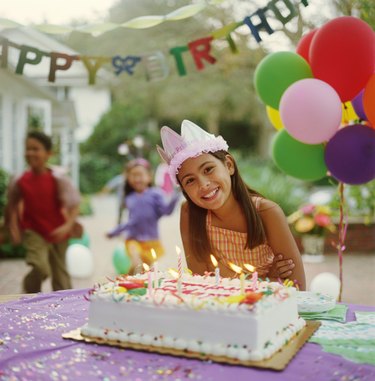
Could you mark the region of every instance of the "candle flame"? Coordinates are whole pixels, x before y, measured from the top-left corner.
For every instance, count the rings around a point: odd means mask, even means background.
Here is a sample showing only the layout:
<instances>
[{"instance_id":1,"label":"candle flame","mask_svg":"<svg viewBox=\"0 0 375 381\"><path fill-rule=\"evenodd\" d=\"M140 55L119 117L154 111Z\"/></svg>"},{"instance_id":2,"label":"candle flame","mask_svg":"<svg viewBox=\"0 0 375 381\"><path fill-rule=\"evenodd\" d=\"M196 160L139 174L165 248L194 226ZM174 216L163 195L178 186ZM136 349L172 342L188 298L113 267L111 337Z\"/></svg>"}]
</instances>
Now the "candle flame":
<instances>
[{"instance_id":1,"label":"candle flame","mask_svg":"<svg viewBox=\"0 0 375 381\"><path fill-rule=\"evenodd\" d=\"M228 262L228 264L232 270L239 274L243 273L242 272L242 268L230 262Z\"/></svg>"},{"instance_id":2,"label":"candle flame","mask_svg":"<svg viewBox=\"0 0 375 381\"><path fill-rule=\"evenodd\" d=\"M253 272L257 269L255 267L249 264L246 263L243 265L248 271Z\"/></svg>"},{"instance_id":3,"label":"candle flame","mask_svg":"<svg viewBox=\"0 0 375 381\"><path fill-rule=\"evenodd\" d=\"M157 256L155 251L152 247L151 249L151 253L152 257L154 260L154 262L157 258Z\"/></svg>"},{"instance_id":4,"label":"candle flame","mask_svg":"<svg viewBox=\"0 0 375 381\"><path fill-rule=\"evenodd\" d=\"M215 267L219 266L218 265L218 262L215 257L214 255L210 254L210 257L212 262L214 266Z\"/></svg>"},{"instance_id":5,"label":"candle flame","mask_svg":"<svg viewBox=\"0 0 375 381\"><path fill-rule=\"evenodd\" d=\"M168 273L172 275L175 279L179 278L179 273L176 271L172 269L168 269Z\"/></svg>"},{"instance_id":6,"label":"candle flame","mask_svg":"<svg viewBox=\"0 0 375 381\"><path fill-rule=\"evenodd\" d=\"M150 267L145 263L142 264L145 271L148 272L150 269Z\"/></svg>"},{"instance_id":7,"label":"candle flame","mask_svg":"<svg viewBox=\"0 0 375 381\"><path fill-rule=\"evenodd\" d=\"M181 254L181 250L177 245L175 246L177 255L180 255Z\"/></svg>"}]
</instances>

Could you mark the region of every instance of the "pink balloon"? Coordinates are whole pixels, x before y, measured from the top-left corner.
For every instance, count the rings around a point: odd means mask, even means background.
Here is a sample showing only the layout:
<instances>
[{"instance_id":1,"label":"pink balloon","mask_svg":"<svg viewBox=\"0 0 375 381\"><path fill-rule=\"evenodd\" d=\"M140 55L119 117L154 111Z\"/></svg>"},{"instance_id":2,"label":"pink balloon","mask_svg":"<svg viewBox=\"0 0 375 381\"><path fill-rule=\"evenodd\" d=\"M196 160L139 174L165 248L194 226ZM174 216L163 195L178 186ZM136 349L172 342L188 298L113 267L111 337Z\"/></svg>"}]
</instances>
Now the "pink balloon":
<instances>
[{"instance_id":1,"label":"pink balloon","mask_svg":"<svg viewBox=\"0 0 375 381\"><path fill-rule=\"evenodd\" d=\"M340 98L336 91L324 81L309 78L298 81L288 87L281 98L279 111L284 126L291 136L304 143L311 144L315 144L322 143L329 140L336 132L340 125L342 117L342 108Z\"/></svg>"}]
</instances>

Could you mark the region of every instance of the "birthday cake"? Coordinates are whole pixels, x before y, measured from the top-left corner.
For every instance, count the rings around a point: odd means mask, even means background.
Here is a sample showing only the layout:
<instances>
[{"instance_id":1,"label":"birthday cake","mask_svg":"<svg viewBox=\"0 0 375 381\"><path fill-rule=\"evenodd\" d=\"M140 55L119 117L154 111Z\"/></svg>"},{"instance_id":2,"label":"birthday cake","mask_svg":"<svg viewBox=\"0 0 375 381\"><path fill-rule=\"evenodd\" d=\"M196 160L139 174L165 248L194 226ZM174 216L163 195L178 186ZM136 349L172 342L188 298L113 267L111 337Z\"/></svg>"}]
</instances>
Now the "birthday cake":
<instances>
[{"instance_id":1,"label":"birthday cake","mask_svg":"<svg viewBox=\"0 0 375 381\"><path fill-rule=\"evenodd\" d=\"M258 361L269 358L282 347L305 326L305 321L298 316L296 290L292 287L287 287L275 282L257 281L222 278L219 282L210 276L196 276L185 274L178 280L169 274L159 272L158 278L151 281L150 274L141 274L134 276L121 276L112 281L94 287L89 293L89 313L88 322L81 330L81 335L124 343L140 344L155 348L168 348L216 356L224 356L241 361Z\"/></svg>"}]
</instances>

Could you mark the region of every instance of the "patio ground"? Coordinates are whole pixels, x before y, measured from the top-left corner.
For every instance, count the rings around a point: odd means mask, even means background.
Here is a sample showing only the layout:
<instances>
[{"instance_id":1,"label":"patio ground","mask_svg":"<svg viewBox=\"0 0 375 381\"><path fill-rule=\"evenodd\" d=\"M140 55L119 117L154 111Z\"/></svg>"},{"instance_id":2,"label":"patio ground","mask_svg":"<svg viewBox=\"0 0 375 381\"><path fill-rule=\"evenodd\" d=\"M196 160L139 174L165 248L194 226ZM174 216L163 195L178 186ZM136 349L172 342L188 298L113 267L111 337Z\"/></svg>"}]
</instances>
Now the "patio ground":
<instances>
[{"instance_id":1,"label":"patio ground","mask_svg":"<svg viewBox=\"0 0 375 381\"><path fill-rule=\"evenodd\" d=\"M115 276L115 270L112 264L112 253L120 241L116 239L110 240L105 237L105 232L114 226L116 219L116 201L115 196L96 196L92 200L94 211L94 216L80 218L90 238L90 249L93 255L94 263L94 271L90 277L83 279L73 278L73 288L90 288L94 283L103 281L107 277ZM355 304L375 305L375 253L344 252L344 275L343 302ZM182 247L179 230L179 213L177 209L171 216L162 218L160 225L161 234L166 250L166 254L159 262L160 269L176 266L175 245ZM21 282L24 275L27 271L27 266L22 259L2 260L0 262L0 294L14 294L21 293ZM331 272L338 276L339 268L337 254L326 254L323 263L305 263L305 269L308 287L313 278L320 272ZM48 279L43 285L43 292L51 291L50 283Z\"/></svg>"}]
</instances>

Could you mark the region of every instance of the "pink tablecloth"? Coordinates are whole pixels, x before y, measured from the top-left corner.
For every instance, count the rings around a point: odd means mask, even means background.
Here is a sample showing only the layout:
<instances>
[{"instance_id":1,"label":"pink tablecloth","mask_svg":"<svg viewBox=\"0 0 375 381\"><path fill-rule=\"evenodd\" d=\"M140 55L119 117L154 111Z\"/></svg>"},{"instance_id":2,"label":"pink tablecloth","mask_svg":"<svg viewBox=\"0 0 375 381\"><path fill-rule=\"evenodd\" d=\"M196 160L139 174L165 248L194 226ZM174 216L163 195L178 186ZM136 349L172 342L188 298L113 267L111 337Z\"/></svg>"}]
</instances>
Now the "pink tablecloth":
<instances>
[{"instance_id":1,"label":"pink tablecloth","mask_svg":"<svg viewBox=\"0 0 375 381\"><path fill-rule=\"evenodd\" d=\"M88 290L69 290L45 294L40 294L32 298L0 304L0 381L37 380L69 381L82 380L114 381L119 380L144 381L158 380L162 381L193 380L215 381L242 380L271 381L275 380L298 381L306 380L327 381L367 381L375 380L375 367L370 365L356 364L339 356L323 352L318 344L307 343L291 362L285 370L281 372L221 364L134 351L93 344L89 344L62 339L61 334L83 325L87 319L88 302L83 297ZM347 318L348 321L354 320L353 310L373 311L375 308L362 306L350 306Z\"/></svg>"}]
</instances>

